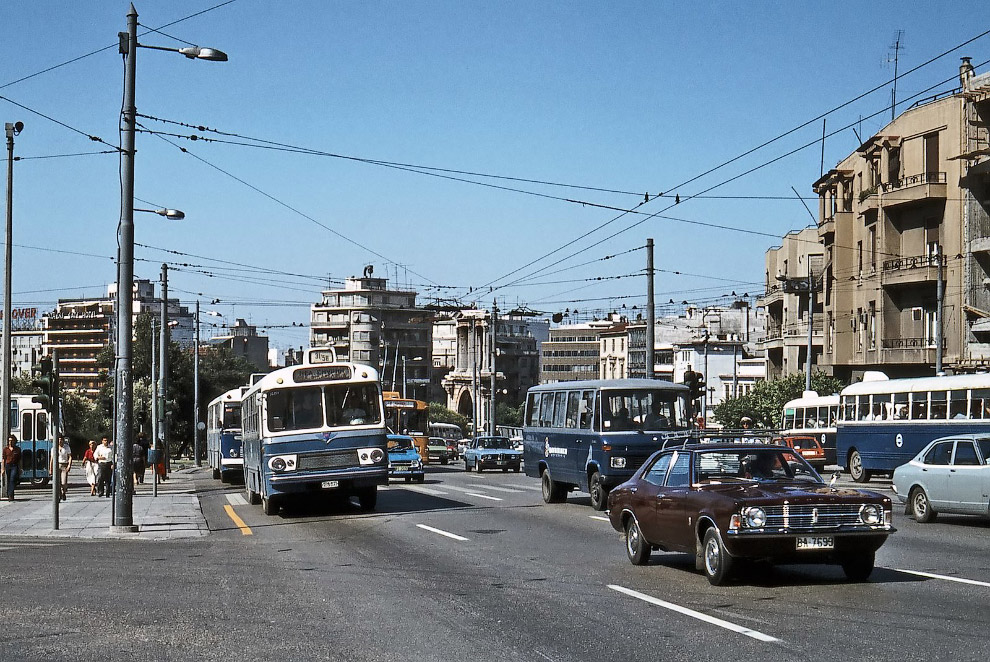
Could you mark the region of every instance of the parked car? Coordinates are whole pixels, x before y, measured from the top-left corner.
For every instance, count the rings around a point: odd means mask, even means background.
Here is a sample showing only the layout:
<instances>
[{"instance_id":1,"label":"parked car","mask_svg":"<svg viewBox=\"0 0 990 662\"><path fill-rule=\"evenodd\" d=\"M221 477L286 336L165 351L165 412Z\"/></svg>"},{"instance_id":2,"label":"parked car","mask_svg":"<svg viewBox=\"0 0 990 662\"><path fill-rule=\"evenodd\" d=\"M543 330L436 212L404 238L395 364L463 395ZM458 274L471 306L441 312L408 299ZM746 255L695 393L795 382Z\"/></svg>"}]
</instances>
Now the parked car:
<instances>
[{"instance_id":1,"label":"parked car","mask_svg":"<svg viewBox=\"0 0 990 662\"><path fill-rule=\"evenodd\" d=\"M834 488L826 483L795 450L781 446L761 444L722 444L687 445L654 453L629 480L616 487L608 497L610 523L625 536L626 555L633 564L646 565L653 550L694 553L697 568L704 571L711 585L725 584L738 560L749 559L783 563L824 563L841 565L849 580L865 581L874 569L875 553L893 531L891 499L873 491Z\"/></svg>"},{"instance_id":2,"label":"parked car","mask_svg":"<svg viewBox=\"0 0 990 662\"><path fill-rule=\"evenodd\" d=\"M520 471L522 459L522 452L513 448L509 438L500 436L482 436L474 439L466 450L464 456L465 470L470 471L474 468L479 474L485 469L501 469L504 473L511 469L516 472Z\"/></svg>"},{"instance_id":3,"label":"parked car","mask_svg":"<svg viewBox=\"0 0 990 662\"><path fill-rule=\"evenodd\" d=\"M410 482L414 479L422 484L425 480L425 475L422 458L416 449L414 439L405 435L388 435L387 444L389 477L405 478L406 482Z\"/></svg>"},{"instance_id":4,"label":"parked car","mask_svg":"<svg viewBox=\"0 0 990 662\"><path fill-rule=\"evenodd\" d=\"M826 463L826 454L821 442L817 437L808 435L788 435L774 438L772 443L779 445L783 445L793 449L801 455L816 471L820 473L824 472Z\"/></svg>"},{"instance_id":5,"label":"parked car","mask_svg":"<svg viewBox=\"0 0 990 662\"><path fill-rule=\"evenodd\" d=\"M909 462L896 468L893 475L893 489L899 501L906 504L906 514L912 515L919 524L933 521L939 513L952 513L990 516L990 500L987 496L990 492L990 437L976 434L965 434L935 439L930 443Z\"/></svg>"},{"instance_id":6,"label":"parked car","mask_svg":"<svg viewBox=\"0 0 990 662\"><path fill-rule=\"evenodd\" d=\"M429 461L437 460L443 465L456 458L456 452L452 453L447 445L447 441L439 437L428 437L427 450Z\"/></svg>"}]
</instances>

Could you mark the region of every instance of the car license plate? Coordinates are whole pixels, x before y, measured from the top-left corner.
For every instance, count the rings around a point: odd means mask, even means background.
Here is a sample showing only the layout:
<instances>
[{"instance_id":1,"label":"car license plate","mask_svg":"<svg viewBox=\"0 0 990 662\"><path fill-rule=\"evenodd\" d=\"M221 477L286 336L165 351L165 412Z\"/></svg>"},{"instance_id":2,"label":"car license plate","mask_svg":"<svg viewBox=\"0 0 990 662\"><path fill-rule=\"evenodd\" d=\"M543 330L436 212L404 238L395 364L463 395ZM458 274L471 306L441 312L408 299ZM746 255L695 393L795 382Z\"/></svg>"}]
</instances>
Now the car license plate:
<instances>
[{"instance_id":1,"label":"car license plate","mask_svg":"<svg viewBox=\"0 0 990 662\"><path fill-rule=\"evenodd\" d=\"M834 549L834 537L798 537L796 540L796 550Z\"/></svg>"},{"instance_id":2,"label":"car license plate","mask_svg":"<svg viewBox=\"0 0 990 662\"><path fill-rule=\"evenodd\" d=\"M327 481L323 481L321 484L321 489L334 489L339 487L339 481L335 480L331 480Z\"/></svg>"}]
</instances>

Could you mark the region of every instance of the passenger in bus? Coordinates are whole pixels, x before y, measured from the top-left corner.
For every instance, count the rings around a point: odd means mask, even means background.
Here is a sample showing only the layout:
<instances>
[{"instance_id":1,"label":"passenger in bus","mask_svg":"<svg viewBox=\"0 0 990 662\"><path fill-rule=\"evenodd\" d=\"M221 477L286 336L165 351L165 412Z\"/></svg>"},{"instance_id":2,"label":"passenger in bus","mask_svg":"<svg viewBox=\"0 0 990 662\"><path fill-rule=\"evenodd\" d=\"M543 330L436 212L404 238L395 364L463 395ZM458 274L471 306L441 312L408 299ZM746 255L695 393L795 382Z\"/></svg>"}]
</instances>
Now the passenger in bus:
<instances>
[{"instance_id":1,"label":"passenger in bus","mask_svg":"<svg viewBox=\"0 0 990 662\"><path fill-rule=\"evenodd\" d=\"M17 444L17 439L12 433L8 438L7 445L3 450L2 456L7 484L7 494L5 495L8 501L14 501L15 487L20 477L20 473L21 451Z\"/></svg>"},{"instance_id":2,"label":"passenger in bus","mask_svg":"<svg viewBox=\"0 0 990 662\"><path fill-rule=\"evenodd\" d=\"M629 416L629 410L625 407L621 407L617 415L612 420L612 430L625 431L631 430L635 427Z\"/></svg>"},{"instance_id":3,"label":"passenger in bus","mask_svg":"<svg viewBox=\"0 0 990 662\"><path fill-rule=\"evenodd\" d=\"M662 402L658 400L654 399L651 404L650 412L646 416L643 429L651 431L658 430L662 430L668 428L670 424L669 419L662 412Z\"/></svg>"}]
</instances>

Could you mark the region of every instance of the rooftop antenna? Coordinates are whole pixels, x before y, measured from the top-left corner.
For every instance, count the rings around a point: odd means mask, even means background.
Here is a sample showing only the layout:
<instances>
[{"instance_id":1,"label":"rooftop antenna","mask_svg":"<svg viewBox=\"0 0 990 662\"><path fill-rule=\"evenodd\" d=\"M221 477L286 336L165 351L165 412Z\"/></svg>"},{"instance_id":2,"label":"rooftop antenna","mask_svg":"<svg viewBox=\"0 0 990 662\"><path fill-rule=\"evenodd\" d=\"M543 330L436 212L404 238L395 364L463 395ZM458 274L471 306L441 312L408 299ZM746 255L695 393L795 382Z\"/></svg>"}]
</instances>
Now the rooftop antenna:
<instances>
[{"instance_id":1,"label":"rooftop antenna","mask_svg":"<svg viewBox=\"0 0 990 662\"><path fill-rule=\"evenodd\" d=\"M891 116L891 121L895 120L896 96L896 89L898 74L898 69L899 51L903 49L902 43L904 32L902 29L895 32L895 41L890 47L894 54L888 54L887 61L888 65L892 60L894 64L894 73L892 91Z\"/></svg>"}]
</instances>

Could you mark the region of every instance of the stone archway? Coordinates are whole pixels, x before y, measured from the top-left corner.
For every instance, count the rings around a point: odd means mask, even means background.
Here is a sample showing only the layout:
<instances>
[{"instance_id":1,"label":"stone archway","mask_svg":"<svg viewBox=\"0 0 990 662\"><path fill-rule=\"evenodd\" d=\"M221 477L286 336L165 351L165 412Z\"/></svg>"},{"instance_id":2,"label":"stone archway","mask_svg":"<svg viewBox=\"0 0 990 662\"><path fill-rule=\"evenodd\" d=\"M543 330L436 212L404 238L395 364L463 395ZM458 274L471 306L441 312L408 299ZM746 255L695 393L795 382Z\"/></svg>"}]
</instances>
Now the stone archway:
<instances>
[{"instance_id":1,"label":"stone archway","mask_svg":"<svg viewBox=\"0 0 990 662\"><path fill-rule=\"evenodd\" d=\"M464 389L461 394L457 402L457 407L456 409L457 413L468 418L469 420L473 420L473 401L472 401L470 389Z\"/></svg>"}]
</instances>

